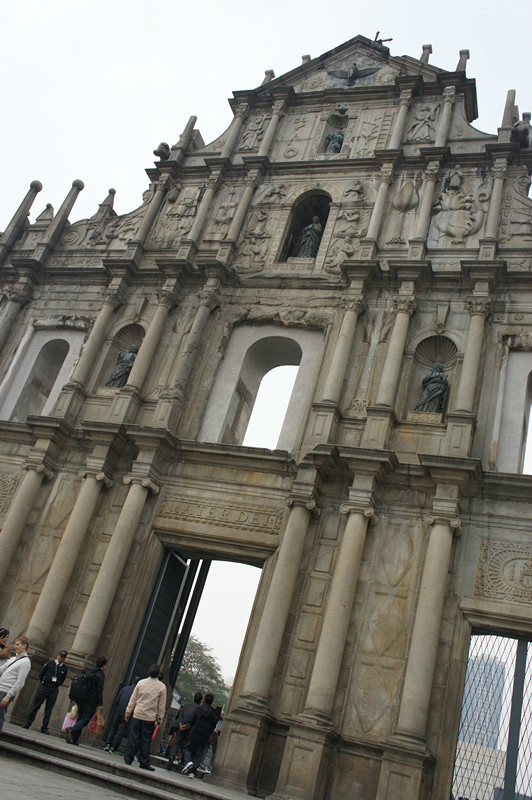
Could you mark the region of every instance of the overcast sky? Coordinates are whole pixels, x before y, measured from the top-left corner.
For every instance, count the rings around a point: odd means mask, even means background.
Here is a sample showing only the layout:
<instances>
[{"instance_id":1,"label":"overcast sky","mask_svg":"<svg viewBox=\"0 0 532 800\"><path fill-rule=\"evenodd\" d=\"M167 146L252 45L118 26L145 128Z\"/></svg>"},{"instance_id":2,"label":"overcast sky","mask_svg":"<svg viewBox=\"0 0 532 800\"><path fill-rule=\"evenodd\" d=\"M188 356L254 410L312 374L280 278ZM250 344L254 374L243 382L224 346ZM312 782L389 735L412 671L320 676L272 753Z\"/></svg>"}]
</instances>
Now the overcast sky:
<instances>
[{"instance_id":1,"label":"overcast sky","mask_svg":"<svg viewBox=\"0 0 532 800\"><path fill-rule=\"evenodd\" d=\"M161 140L173 145L192 114L198 117L197 125L207 143L225 130L232 117L227 101L233 91L260 86L266 69L273 69L277 77L300 64L303 53L316 57L356 35L394 37L388 45L393 55L420 56L425 42L433 45L431 64L454 71L461 48L471 50L466 74L477 79L479 116L476 126L493 133L500 124L507 90L515 87L520 111L532 110L530 79L531 2L508 6L492 1L447 0L443 3L351 0L333 2L270 0L261 3L239 0L199 0L189 3L167 0L0 0L2 24L0 73L3 77L0 173L0 230L4 229L33 179L39 179L44 187L33 206L32 219L51 201L56 211L76 177L86 184L71 214L71 221L93 215L110 187L116 188L115 209L122 214L138 206L148 180L144 171L156 159L151 153Z\"/></svg>"},{"instance_id":2,"label":"overcast sky","mask_svg":"<svg viewBox=\"0 0 532 800\"><path fill-rule=\"evenodd\" d=\"M433 44L432 64L454 71L462 48L471 50L466 74L477 79L479 115L476 127L494 134L501 121L507 90L514 87L521 112L532 110L530 39L532 4L528 1L510 5L488 0L482 3L454 0L439 3L353 0L332 2L271 0L261 3L239 0L181 2L165 0L0 0L2 27L0 70L3 79L0 172L0 230L4 229L34 178L45 185L32 208L31 220L50 202L57 211L74 179L81 178L86 185L71 213L71 221L93 215L111 187L116 188L115 211L123 214L139 205L148 181L144 169L153 165L152 151L162 140L174 145L192 114L206 143L215 139L229 124L232 116L227 100L233 91L259 87L268 68L278 76L298 66L304 53L316 57L357 35L391 37L390 54L420 57L423 44ZM227 677L234 673L260 570L250 568L247 578L234 567L210 581L194 633L213 647Z\"/></svg>"}]
</instances>

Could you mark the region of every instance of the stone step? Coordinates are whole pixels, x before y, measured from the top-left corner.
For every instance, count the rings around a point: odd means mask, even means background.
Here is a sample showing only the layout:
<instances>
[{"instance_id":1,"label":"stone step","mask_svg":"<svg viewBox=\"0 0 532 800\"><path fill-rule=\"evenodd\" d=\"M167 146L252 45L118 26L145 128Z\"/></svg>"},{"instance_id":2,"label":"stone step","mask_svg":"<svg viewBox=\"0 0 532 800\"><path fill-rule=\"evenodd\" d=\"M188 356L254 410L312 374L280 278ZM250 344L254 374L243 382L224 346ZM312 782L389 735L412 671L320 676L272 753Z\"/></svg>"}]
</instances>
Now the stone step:
<instances>
[{"instance_id":1,"label":"stone step","mask_svg":"<svg viewBox=\"0 0 532 800\"><path fill-rule=\"evenodd\" d=\"M244 800L246 795L196 779L192 780L176 772L165 770L166 761L152 756L152 764L156 767L155 772L147 772L136 766L129 766L124 763L122 756L113 756L97 748L85 745L73 746L59 738L25 730L6 723L0 738L0 754L4 753L21 761L71 777L137 800Z\"/></svg>"}]
</instances>

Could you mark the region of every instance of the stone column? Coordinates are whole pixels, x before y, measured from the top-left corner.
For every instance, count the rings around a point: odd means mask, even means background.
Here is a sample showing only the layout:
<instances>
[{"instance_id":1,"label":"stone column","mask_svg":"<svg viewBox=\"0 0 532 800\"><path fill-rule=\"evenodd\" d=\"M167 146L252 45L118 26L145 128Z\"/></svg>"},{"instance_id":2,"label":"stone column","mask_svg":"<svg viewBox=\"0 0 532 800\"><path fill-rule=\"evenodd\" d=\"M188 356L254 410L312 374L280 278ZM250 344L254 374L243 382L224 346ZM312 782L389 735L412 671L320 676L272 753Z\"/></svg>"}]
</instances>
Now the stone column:
<instances>
[{"instance_id":1,"label":"stone column","mask_svg":"<svg viewBox=\"0 0 532 800\"><path fill-rule=\"evenodd\" d=\"M327 376L322 396L322 401L328 401L338 404L351 351L358 318L364 307L364 300L361 296L346 298L346 306L340 330Z\"/></svg>"},{"instance_id":2,"label":"stone column","mask_svg":"<svg viewBox=\"0 0 532 800\"><path fill-rule=\"evenodd\" d=\"M39 490L44 478L52 479L53 473L40 463L36 466L30 465L26 466L27 471L12 501L0 534L0 583L4 580L21 538L29 514L33 508Z\"/></svg>"},{"instance_id":3,"label":"stone column","mask_svg":"<svg viewBox=\"0 0 532 800\"><path fill-rule=\"evenodd\" d=\"M427 236L430 222L435 186L439 176L439 161L433 161L429 163L424 176L424 181L421 194L421 200L417 217L415 231L414 239L425 240Z\"/></svg>"},{"instance_id":4,"label":"stone column","mask_svg":"<svg viewBox=\"0 0 532 800\"><path fill-rule=\"evenodd\" d=\"M42 190L42 182L35 180L30 183L30 188L12 219L0 237L0 264L3 263L9 252L23 230L26 224L29 212L37 194Z\"/></svg>"},{"instance_id":5,"label":"stone column","mask_svg":"<svg viewBox=\"0 0 532 800\"><path fill-rule=\"evenodd\" d=\"M142 343L127 382L127 386L134 387L140 391L148 371L152 363L167 318L170 311L177 303L177 298L173 291L164 290L158 293L158 305L157 309Z\"/></svg>"},{"instance_id":6,"label":"stone column","mask_svg":"<svg viewBox=\"0 0 532 800\"><path fill-rule=\"evenodd\" d=\"M101 472L95 475L87 475L78 496L65 529L27 629L33 647L40 646L45 653L47 641L65 592L69 583L86 533L99 497L102 485L111 486L111 481Z\"/></svg>"},{"instance_id":7,"label":"stone column","mask_svg":"<svg viewBox=\"0 0 532 800\"><path fill-rule=\"evenodd\" d=\"M245 181L245 189L229 227L227 234L225 238L230 241L236 242L240 233L244 219L247 213L257 186L257 174L255 172L249 174Z\"/></svg>"},{"instance_id":8,"label":"stone column","mask_svg":"<svg viewBox=\"0 0 532 800\"><path fill-rule=\"evenodd\" d=\"M121 290L117 289L110 289L107 294L103 305L98 315L95 320L91 331L84 345L78 361L75 367L69 382L84 388L87 380L92 370L96 358L100 353L106 337L109 323L113 312L124 300Z\"/></svg>"},{"instance_id":9,"label":"stone column","mask_svg":"<svg viewBox=\"0 0 532 800\"><path fill-rule=\"evenodd\" d=\"M151 230L154 221L163 203L167 191L168 183L168 176L165 175L160 178L155 192L151 200L135 237L135 241L142 245L144 244Z\"/></svg>"},{"instance_id":10,"label":"stone column","mask_svg":"<svg viewBox=\"0 0 532 800\"><path fill-rule=\"evenodd\" d=\"M402 694L396 734L420 741L424 739L438 647L452 546L453 532L461 525L458 517L426 516L426 522L431 525L431 529L418 601Z\"/></svg>"},{"instance_id":11,"label":"stone column","mask_svg":"<svg viewBox=\"0 0 532 800\"><path fill-rule=\"evenodd\" d=\"M283 537L253 647L253 655L249 663L242 692L244 699L250 698L252 702L266 708L272 679L292 601L293 593L299 569L311 512L317 507L315 501L296 498L290 498L291 511Z\"/></svg>"},{"instance_id":12,"label":"stone column","mask_svg":"<svg viewBox=\"0 0 532 800\"><path fill-rule=\"evenodd\" d=\"M232 154L233 150L238 138L243 122L246 118L249 111L249 107L247 103L240 103L237 107L234 118L229 128L227 138L221 154L221 158L229 158Z\"/></svg>"},{"instance_id":13,"label":"stone column","mask_svg":"<svg viewBox=\"0 0 532 800\"><path fill-rule=\"evenodd\" d=\"M411 89L401 91L399 99L398 110L389 144L389 149L397 149L401 146L404 129L412 95Z\"/></svg>"},{"instance_id":14,"label":"stone column","mask_svg":"<svg viewBox=\"0 0 532 800\"><path fill-rule=\"evenodd\" d=\"M197 246L201 237L206 220L211 208L212 202L219 186L220 180L220 173L215 173L208 179L206 188L201 200L197 215L190 231L187 237L186 241Z\"/></svg>"},{"instance_id":15,"label":"stone column","mask_svg":"<svg viewBox=\"0 0 532 800\"><path fill-rule=\"evenodd\" d=\"M32 295L33 285L31 279L25 277L18 281L16 285L4 287L3 293L6 297L6 302L1 312L0 321L0 347L4 344L10 332L14 320L20 308L26 304Z\"/></svg>"},{"instance_id":16,"label":"stone column","mask_svg":"<svg viewBox=\"0 0 532 800\"><path fill-rule=\"evenodd\" d=\"M117 590L149 491L158 492L158 488L148 479L133 478L130 474L124 478L124 482L132 484L109 543L78 629L72 648L76 655L84 657L94 655Z\"/></svg>"},{"instance_id":17,"label":"stone column","mask_svg":"<svg viewBox=\"0 0 532 800\"><path fill-rule=\"evenodd\" d=\"M46 231L42 241L37 247L32 258L44 264L61 236L68 220L69 214L80 192L84 189L84 184L82 180L77 179L72 182L72 187Z\"/></svg>"},{"instance_id":18,"label":"stone column","mask_svg":"<svg viewBox=\"0 0 532 800\"><path fill-rule=\"evenodd\" d=\"M444 103L435 138L435 147L444 147L447 141L447 137L451 123L452 116L452 112L456 97L456 90L454 86L447 86L444 90L443 95Z\"/></svg>"},{"instance_id":19,"label":"stone column","mask_svg":"<svg viewBox=\"0 0 532 800\"><path fill-rule=\"evenodd\" d=\"M384 165L381 169L381 174L377 197L371 216L366 236L366 239L377 241L387 196L388 188L391 184L393 179L393 171L391 165Z\"/></svg>"},{"instance_id":20,"label":"stone column","mask_svg":"<svg viewBox=\"0 0 532 800\"><path fill-rule=\"evenodd\" d=\"M474 398L477 382L483 339L485 322L491 310L492 302L491 298L485 297L471 297L467 303L469 312L471 317L461 374L453 411L472 413Z\"/></svg>"},{"instance_id":21,"label":"stone column","mask_svg":"<svg viewBox=\"0 0 532 800\"><path fill-rule=\"evenodd\" d=\"M272 107L272 115L263 139L260 145L258 156L268 156L272 144L280 121L285 112L286 105L284 100L280 101L276 101Z\"/></svg>"},{"instance_id":22,"label":"stone column","mask_svg":"<svg viewBox=\"0 0 532 800\"><path fill-rule=\"evenodd\" d=\"M395 399L399 377L402 366L403 355L407 337L410 318L414 312L416 307L414 295L400 295L394 298L395 320L388 347L377 394L376 405L381 406L393 407Z\"/></svg>"},{"instance_id":23,"label":"stone column","mask_svg":"<svg viewBox=\"0 0 532 800\"><path fill-rule=\"evenodd\" d=\"M493 171L493 185L485 230L484 239L497 239L498 235L501 205L507 163L505 159L498 159L495 163Z\"/></svg>"},{"instance_id":24,"label":"stone column","mask_svg":"<svg viewBox=\"0 0 532 800\"><path fill-rule=\"evenodd\" d=\"M346 504L341 507L341 512L348 515L346 526L336 564L309 686L305 707L305 714L313 714L320 720L329 724L348 630L350 622L369 520L374 512L371 506L364 507L356 505Z\"/></svg>"},{"instance_id":25,"label":"stone column","mask_svg":"<svg viewBox=\"0 0 532 800\"><path fill-rule=\"evenodd\" d=\"M208 278L204 289L199 294L200 303L190 330L186 337L185 345L179 356L175 372L170 382L172 387L169 391L162 393L157 406L155 417L158 424L163 424L172 429L175 427L185 395L190 373L203 337L205 328L212 310L218 302L218 291L220 284L218 277L212 276Z\"/></svg>"}]
</instances>

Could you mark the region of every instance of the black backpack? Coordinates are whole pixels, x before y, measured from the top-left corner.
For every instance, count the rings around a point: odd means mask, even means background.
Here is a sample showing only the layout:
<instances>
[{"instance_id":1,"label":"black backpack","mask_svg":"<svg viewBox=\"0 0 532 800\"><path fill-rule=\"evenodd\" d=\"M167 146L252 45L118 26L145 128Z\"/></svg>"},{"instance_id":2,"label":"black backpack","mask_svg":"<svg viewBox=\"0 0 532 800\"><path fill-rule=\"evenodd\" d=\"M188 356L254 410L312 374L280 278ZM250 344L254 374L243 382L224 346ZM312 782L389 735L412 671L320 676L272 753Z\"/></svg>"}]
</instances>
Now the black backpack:
<instances>
[{"instance_id":1,"label":"black backpack","mask_svg":"<svg viewBox=\"0 0 532 800\"><path fill-rule=\"evenodd\" d=\"M76 676L72 681L69 693L69 698L76 702L83 702L92 701L97 702L98 685L96 677L94 673L90 671L87 671Z\"/></svg>"}]
</instances>

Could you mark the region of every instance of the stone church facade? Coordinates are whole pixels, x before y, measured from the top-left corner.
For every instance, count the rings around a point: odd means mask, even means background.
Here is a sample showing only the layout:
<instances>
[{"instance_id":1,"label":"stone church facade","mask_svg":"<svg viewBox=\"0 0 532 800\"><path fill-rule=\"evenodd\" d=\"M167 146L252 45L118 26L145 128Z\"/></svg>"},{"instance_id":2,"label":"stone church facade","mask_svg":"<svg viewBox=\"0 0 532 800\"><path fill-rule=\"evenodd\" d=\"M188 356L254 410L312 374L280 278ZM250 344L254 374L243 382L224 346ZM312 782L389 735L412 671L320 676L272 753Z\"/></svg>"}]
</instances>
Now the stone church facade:
<instances>
[{"instance_id":1,"label":"stone church facade","mask_svg":"<svg viewBox=\"0 0 532 800\"><path fill-rule=\"evenodd\" d=\"M13 720L23 720L44 658L64 646L74 668L82 669L102 653L108 657L107 698L110 702L130 663L167 554L178 554L181 561L223 559L261 566L262 574L219 744L215 776L221 783L264 797L308 800L449 798L470 635L478 630L530 636L532 629L532 478L520 473L532 389L532 202L528 197L532 159L529 114L521 119L510 91L498 135L479 132L471 124L477 115L475 82L466 76L467 51L461 51L455 73L431 65L429 45L419 58L393 57L384 45L359 36L277 79L270 71L258 89L234 92L232 124L218 139L206 146L192 117L176 146L160 143L141 207L120 217L113 210L113 189L92 218L69 224L68 217L83 184L77 180L57 213L48 205L30 226L27 214L41 187L36 180L0 240L2 304L0 308L0 611L2 624L32 639L33 675L13 711ZM263 374L285 363L299 367L277 450L241 446ZM158 647L166 652L177 609L170 606ZM60 720L67 704L66 692L56 710Z\"/></svg>"}]
</instances>

